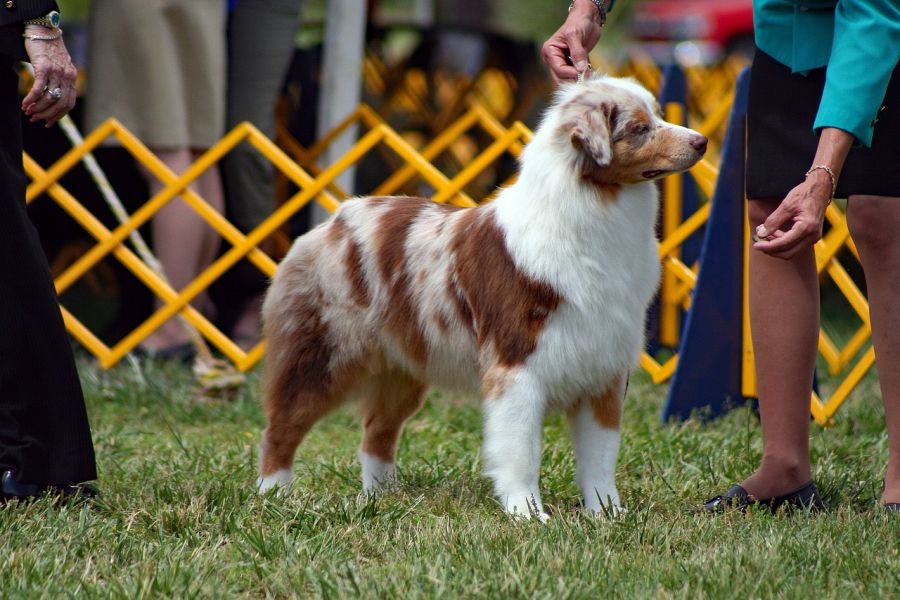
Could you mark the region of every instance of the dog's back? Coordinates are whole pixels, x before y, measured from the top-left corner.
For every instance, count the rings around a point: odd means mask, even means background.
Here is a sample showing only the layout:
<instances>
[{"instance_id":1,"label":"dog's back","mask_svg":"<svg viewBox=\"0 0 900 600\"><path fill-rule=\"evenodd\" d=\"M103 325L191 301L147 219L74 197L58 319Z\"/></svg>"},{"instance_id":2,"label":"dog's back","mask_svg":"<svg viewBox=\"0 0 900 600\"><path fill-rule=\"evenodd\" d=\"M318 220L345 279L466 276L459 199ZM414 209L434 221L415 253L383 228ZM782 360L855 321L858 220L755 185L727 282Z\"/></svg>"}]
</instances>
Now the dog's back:
<instances>
[{"instance_id":1,"label":"dog's back","mask_svg":"<svg viewBox=\"0 0 900 600\"><path fill-rule=\"evenodd\" d=\"M263 308L266 336L270 346L287 348L305 345L319 336L312 331L319 328L328 333L313 341L328 355L328 369L322 367L320 372L362 370L370 374L389 368L402 370L418 378L477 387L477 379L462 376L478 362L470 314L455 292L454 257L447 249L456 246L472 212L412 197L363 198L345 202L331 220L299 239L281 265ZM303 328L297 321L302 319L320 325Z\"/></svg>"}]
</instances>

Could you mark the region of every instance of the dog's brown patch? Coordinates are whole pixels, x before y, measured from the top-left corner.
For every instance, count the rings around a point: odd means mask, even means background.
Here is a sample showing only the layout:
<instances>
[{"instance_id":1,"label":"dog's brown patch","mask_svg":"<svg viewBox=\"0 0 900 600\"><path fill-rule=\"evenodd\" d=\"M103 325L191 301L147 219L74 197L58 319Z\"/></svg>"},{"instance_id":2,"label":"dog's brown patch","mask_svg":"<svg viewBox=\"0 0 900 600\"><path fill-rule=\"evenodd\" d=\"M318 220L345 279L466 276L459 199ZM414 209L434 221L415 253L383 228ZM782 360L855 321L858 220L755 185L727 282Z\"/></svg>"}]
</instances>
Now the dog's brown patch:
<instances>
[{"instance_id":1,"label":"dog's brown patch","mask_svg":"<svg viewBox=\"0 0 900 600\"><path fill-rule=\"evenodd\" d=\"M396 444L404 422L422 406L426 386L404 374L389 372L375 378L366 397L362 399L360 408L363 414L364 431L362 445L363 451L388 463L393 463L395 459Z\"/></svg>"},{"instance_id":2,"label":"dog's brown patch","mask_svg":"<svg viewBox=\"0 0 900 600\"><path fill-rule=\"evenodd\" d=\"M632 115L627 127L634 133L639 133L643 128L652 126L653 120L651 116L646 112L642 110L637 110L632 113Z\"/></svg>"},{"instance_id":3,"label":"dog's brown patch","mask_svg":"<svg viewBox=\"0 0 900 600\"><path fill-rule=\"evenodd\" d=\"M481 209L463 217L455 234L453 249L456 258L455 281L458 288L457 307L462 315L469 313L479 347L492 343L499 363L508 366L521 364L533 353L538 337L548 317L558 307L561 297L549 284L534 280L518 270L507 248L502 231L496 223L491 209Z\"/></svg>"},{"instance_id":4,"label":"dog's brown patch","mask_svg":"<svg viewBox=\"0 0 900 600\"><path fill-rule=\"evenodd\" d=\"M502 396L506 391L510 385L513 374L511 369L499 366L495 366L488 369L482 378L482 384L481 389L483 398L487 400L493 400Z\"/></svg>"},{"instance_id":5,"label":"dog's brown patch","mask_svg":"<svg viewBox=\"0 0 900 600\"><path fill-rule=\"evenodd\" d=\"M599 193L598 198L601 203L609 203L614 202L617 198L622 186L620 184L607 182L596 177L594 169L586 169L582 174L582 178L598 188Z\"/></svg>"},{"instance_id":6,"label":"dog's brown patch","mask_svg":"<svg viewBox=\"0 0 900 600\"><path fill-rule=\"evenodd\" d=\"M623 377L618 377L603 394L591 400L592 411L596 422L601 426L608 429L619 429L621 424L622 408L623 408L624 394Z\"/></svg>"},{"instance_id":7,"label":"dog's brown patch","mask_svg":"<svg viewBox=\"0 0 900 600\"><path fill-rule=\"evenodd\" d=\"M361 248L359 243L351 237L348 242L347 251L344 258L344 264L351 287L352 296L355 302L360 306L364 308L369 306L371 300L369 287L366 280Z\"/></svg>"},{"instance_id":8,"label":"dog's brown patch","mask_svg":"<svg viewBox=\"0 0 900 600\"><path fill-rule=\"evenodd\" d=\"M276 402L287 403L298 397L301 392L320 394L328 392L332 381L332 374L329 368L331 357L334 350L328 338L328 328L321 318L318 299L310 297L290 298L291 308L283 312L290 312L289 318L295 323L290 332L278 331L281 323L276 323L267 328L268 338L278 345L282 351L277 353L268 353L268 360L274 364L267 371L280 375L277 379L266 379L267 396Z\"/></svg>"},{"instance_id":9,"label":"dog's brown patch","mask_svg":"<svg viewBox=\"0 0 900 600\"><path fill-rule=\"evenodd\" d=\"M458 274L458 268L459 260L458 249L464 239L469 233L472 226L478 216L479 212L474 209L468 209L461 216L456 223L451 244L451 249L455 254L455 267L448 272L447 287L447 292L456 310L457 316L467 329L473 330L474 324L471 307L460 285Z\"/></svg>"},{"instance_id":10,"label":"dog's brown patch","mask_svg":"<svg viewBox=\"0 0 900 600\"><path fill-rule=\"evenodd\" d=\"M471 308L462 290L457 282L457 276L452 272L448 275L447 288L448 294L456 311L457 316L463 325L468 329L474 331L474 322Z\"/></svg>"},{"instance_id":11,"label":"dog's brown patch","mask_svg":"<svg viewBox=\"0 0 900 600\"><path fill-rule=\"evenodd\" d=\"M333 245L337 245L342 240L343 240L347 233L347 224L342 214L337 214L328 226L327 233L327 241Z\"/></svg>"},{"instance_id":12,"label":"dog's brown patch","mask_svg":"<svg viewBox=\"0 0 900 600\"><path fill-rule=\"evenodd\" d=\"M427 344L412 299L407 261L406 244L409 231L414 221L429 204L425 200L414 198L395 198L390 201L389 207L381 216L376 240L377 256L379 270L388 292L388 308L385 321L386 327L398 337L413 360L424 363L427 358Z\"/></svg>"},{"instance_id":13,"label":"dog's brown patch","mask_svg":"<svg viewBox=\"0 0 900 600\"><path fill-rule=\"evenodd\" d=\"M438 311L435 316L435 322L439 331L442 333L446 333L450 328L451 324L448 317L442 312Z\"/></svg>"},{"instance_id":14,"label":"dog's brown patch","mask_svg":"<svg viewBox=\"0 0 900 600\"><path fill-rule=\"evenodd\" d=\"M263 477L279 469L290 469L296 447L314 423L323 415L338 405L339 398L335 388L335 376L341 377L332 370L331 361L334 349L328 337L328 328L320 313L321 300L313 290L303 294L286 297L283 304L266 316L266 332L269 348L263 388L268 427L263 438L260 470ZM282 279L295 282L303 278L305 273L286 262L285 270L279 274Z\"/></svg>"}]
</instances>

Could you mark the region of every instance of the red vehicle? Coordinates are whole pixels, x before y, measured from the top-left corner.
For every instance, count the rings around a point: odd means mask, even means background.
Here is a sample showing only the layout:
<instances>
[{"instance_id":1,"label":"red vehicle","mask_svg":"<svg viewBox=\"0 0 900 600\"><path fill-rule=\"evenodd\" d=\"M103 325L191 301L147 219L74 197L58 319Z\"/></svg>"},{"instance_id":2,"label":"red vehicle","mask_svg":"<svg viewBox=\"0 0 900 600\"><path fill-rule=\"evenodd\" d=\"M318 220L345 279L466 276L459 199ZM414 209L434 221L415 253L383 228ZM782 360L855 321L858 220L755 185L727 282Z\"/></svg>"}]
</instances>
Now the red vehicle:
<instances>
[{"instance_id":1,"label":"red vehicle","mask_svg":"<svg viewBox=\"0 0 900 600\"><path fill-rule=\"evenodd\" d=\"M650 54L656 62L662 64L677 62L686 65L716 63L729 53L739 52L751 57L753 50L753 27L752 0L649 0L636 3L633 24L633 35L640 47Z\"/></svg>"}]
</instances>

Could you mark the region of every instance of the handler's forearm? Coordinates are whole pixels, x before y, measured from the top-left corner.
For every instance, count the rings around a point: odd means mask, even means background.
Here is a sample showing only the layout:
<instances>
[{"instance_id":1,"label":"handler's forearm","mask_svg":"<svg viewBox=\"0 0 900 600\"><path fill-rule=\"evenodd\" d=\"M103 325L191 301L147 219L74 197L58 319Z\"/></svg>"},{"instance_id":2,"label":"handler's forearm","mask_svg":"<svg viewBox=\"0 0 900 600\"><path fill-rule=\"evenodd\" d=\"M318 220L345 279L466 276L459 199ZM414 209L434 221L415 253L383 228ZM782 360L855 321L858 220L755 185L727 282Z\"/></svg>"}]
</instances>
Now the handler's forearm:
<instances>
[{"instance_id":1,"label":"handler's forearm","mask_svg":"<svg viewBox=\"0 0 900 600\"><path fill-rule=\"evenodd\" d=\"M854 136L844 130L832 127L826 127L821 130L816 153L811 166L823 165L829 167L834 173L835 177L839 178L848 153L854 142ZM827 173L821 171L818 176L828 177Z\"/></svg>"}]
</instances>

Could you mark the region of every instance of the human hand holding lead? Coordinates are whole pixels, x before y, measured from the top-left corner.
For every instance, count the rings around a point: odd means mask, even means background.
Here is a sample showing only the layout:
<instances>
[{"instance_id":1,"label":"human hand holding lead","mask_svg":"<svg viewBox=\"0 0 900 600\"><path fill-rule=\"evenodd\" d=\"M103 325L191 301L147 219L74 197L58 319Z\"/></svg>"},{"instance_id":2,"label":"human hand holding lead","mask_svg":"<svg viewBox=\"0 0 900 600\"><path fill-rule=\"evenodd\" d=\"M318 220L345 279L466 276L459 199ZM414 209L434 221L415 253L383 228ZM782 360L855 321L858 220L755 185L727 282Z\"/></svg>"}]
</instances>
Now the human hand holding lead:
<instances>
[{"instance_id":1,"label":"human hand holding lead","mask_svg":"<svg viewBox=\"0 0 900 600\"><path fill-rule=\"evenodd\" d=\"M601 35L601 24L599 12L591 0L575 0L571 10L562 26L543 44L541 52L544 61L550 69L555 82L575 81L580 73L584 73L589 67L588 52L595 46Z\"/></svg>"}]
</instances>

